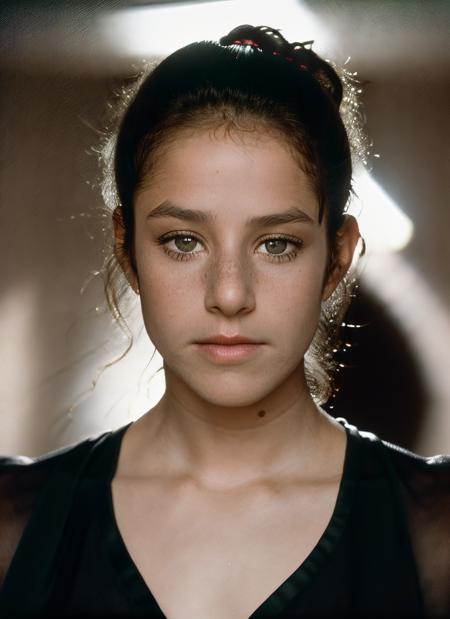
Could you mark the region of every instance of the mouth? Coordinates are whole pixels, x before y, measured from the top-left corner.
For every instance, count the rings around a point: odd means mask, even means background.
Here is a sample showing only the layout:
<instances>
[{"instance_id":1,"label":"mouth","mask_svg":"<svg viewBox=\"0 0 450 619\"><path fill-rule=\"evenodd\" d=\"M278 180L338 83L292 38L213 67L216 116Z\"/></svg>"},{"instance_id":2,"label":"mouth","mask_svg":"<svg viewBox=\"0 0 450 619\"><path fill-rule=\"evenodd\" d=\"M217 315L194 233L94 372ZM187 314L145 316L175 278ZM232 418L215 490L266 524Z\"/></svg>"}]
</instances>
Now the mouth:
<instances>
[{"instance_id":1,"label":"mouth","mask_svg":"<svg viewBox=\"0 0 450 619\"><path fill-rule=\"evenodd\" d=\"M197 342L198 344L205 345L235 346L236 345L258 345L264 343L253 339L249 338L239 335L231 335L219 334L204 339Z\"/></svg>"},{"instance_id":2,"label":"mouth","mask_svg":"<svg viewBox=\"0 0 450 619\"><path fill-rule=\"evenodd\" d=\"M245 343L232 344L202 343L196 344L197 349L209 359L215 362L222 362L222 363L242 361L252 357L260 351L264 345L257 343Z\"/></svg>"}]
</instances>

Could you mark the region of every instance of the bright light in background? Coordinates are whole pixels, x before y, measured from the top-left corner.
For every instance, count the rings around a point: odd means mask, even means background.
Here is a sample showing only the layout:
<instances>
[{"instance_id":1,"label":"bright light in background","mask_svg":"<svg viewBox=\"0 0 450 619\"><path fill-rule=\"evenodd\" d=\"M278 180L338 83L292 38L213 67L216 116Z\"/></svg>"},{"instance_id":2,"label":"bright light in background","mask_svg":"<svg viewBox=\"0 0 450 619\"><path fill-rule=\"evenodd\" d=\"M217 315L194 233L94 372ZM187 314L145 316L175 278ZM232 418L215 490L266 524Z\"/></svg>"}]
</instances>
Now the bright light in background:
<instances>
[{"instance_id":1,"label":"bright light in background","mask_svg":"<svg viewBox=\"0 0 450 619\"><path fill-rule=\"evenodd\" d=\"M36 383L37 367L37 360L34 354L35 333L38 326L36 321L38 302L37 285L23 282L3 291L0 301L0 360L2 381L0 383L0 398L2 417L2 423L6 422L0 433L0 454L18 453L17 449L20 442L22 431L21 424L25 427L33 426L33 415L35 411L32 399L30 395ZM13 410L13 415L8 417L7 411Z\"/></svg>"},{"instance_id":2,"label":"bright light in background","mask_svg":"<svg viewBox=\"0 0 450 619\"><path fill-rule=\"evenodd\" d=\"M198 40L217 40L239 24L270 25L280 30L288 40L315 40L314 48L321 54L320 48L329 52L335 44L332 40L333 34L326 31L326 25L320 24L311 12L296 0L280 0L276 2L263 0L223 0L218 2L179 4L168 6L135 7L113 12L103 16L99 25L100 35L115 52L130 58L152 59L165 56L185 45ZM355 176L355 188L360 198L352 201L349 212L357 217L362 234L366 242L368 252L381 252L398 251L405 247L412 236L413 226L411 221L363 167Z\"/></svg>"},{"instance_id":3,"label":"bright light in background","mask_svg":"<svg viewBox=\"0 0 450 619\"><path fill-rule=\"evenodd\" d=\"M166 56L177 49L194 41L205 40L217 40L232 29L241 24L268 25L281 30L286 38L297 41L314 39L323 48L330 43L330 37L309 10L295 0L223 0L218 2L207 2L180 4L165 6L134 7L112 12L101 17L98 26L99 35L113 52L132 58L149 58Z\"/></svg>"},{"instance_id":4,"label":"bright light in background","mask_svg":"<svg viewBox=\"0 0 450 619\"><path fill-rule=\"evenodd\" d=\"M357 218L361 234L365 240L368 253L381 253L398 251L404 248L412 238L413 230L413 223L374 179L364 167L356 172L354 179L354 189L359 197L352 199L348 212Z\"/></svg>"},{"instance_id":5,"label":"bright light in background","mask_svg":"<svg viewBox=\"0 0 450 619\"><path fill-rule=\"evenodd\" d=\"M57 423L53 424L51 431L52 440L67 443L77 436L88 436L94 434L99 423L110 429L137 418L155 406L165 392L165 378L162 357L149 339L143 323L140 304L136 298L127 312L127 322L133 336L133 345L127 354L117 363L113 362L121 356L129 343L128 339L112 320L105 304L97 314L89 318L95 321L96 331L108 335L95 356L85 363L85 371L76 377L66 395L67 406L63 409ZM87 316L72 335L81 341L86 340L86 332L92 331ZM96 415L91 414L93 410L97 411Z\"/></svg>"}]
</instances>

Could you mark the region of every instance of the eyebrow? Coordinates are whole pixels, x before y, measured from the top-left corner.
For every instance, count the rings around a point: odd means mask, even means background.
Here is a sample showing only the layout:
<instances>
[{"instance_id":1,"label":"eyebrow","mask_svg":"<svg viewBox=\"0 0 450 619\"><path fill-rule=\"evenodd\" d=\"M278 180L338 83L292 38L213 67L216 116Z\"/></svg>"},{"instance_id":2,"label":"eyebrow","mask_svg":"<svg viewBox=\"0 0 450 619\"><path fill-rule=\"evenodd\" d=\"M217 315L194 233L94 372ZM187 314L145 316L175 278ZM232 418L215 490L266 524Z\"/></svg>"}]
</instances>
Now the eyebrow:
<instances>
[{"instance_id":1,"label":"eyebrow","mask_svg":"<svg viewBox=\"0 0 450 619\"><path fill-rule=\"evenodd\" d=\"M147 219L170 217L195 223L207 223L217 218L207 211L183 208L173 203L169 200L166 200L147 214ZM293 207L284 212L252 217L246 220L246 225L269 226L295 222L308 223L312 224L315 221L306 213L297 207Z\"/></svg>"}]
</instances>

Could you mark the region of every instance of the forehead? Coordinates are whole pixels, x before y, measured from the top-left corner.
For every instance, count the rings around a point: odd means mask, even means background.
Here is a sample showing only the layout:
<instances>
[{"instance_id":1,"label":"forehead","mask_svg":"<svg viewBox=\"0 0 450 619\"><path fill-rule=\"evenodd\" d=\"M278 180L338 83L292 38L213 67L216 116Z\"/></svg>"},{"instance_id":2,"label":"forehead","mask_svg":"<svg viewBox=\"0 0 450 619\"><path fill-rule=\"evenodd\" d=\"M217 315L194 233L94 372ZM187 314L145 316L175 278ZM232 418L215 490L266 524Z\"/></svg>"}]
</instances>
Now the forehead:
<instances>
[{"instance_id":1,"label":"forehead","mask_svg":"<svg viewBox=\"0 0 450 619\"><path fill-rule=\"evenodd\" d=\"M303 170L288 141L275 132L258 130L246 131L235 130L227 131L222 128L214 130L187 130L176 132L155 155L151 173L145 178L136 194L136 205L154 206L166 200L215 213L219 218L228 215L248 217L250 211L259 212L272 212L278 207L284 210L288 207L299 206L317 220L318 204L310 178Z\"/></svg>"}]
</instances>

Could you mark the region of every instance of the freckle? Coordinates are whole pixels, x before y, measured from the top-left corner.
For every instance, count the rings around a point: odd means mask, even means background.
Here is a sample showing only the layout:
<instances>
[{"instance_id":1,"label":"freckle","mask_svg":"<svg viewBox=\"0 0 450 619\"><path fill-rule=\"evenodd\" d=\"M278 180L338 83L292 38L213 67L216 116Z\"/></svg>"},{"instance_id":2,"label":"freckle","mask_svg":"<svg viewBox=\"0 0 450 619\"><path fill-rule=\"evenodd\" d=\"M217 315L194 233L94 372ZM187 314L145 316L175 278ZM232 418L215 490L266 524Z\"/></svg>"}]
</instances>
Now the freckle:
<instances>
[{"instance_id":1,"label":"freckle","mask_svg":"<svg viewBox=\"0 0 450 619\"><path fill-rule=\"evenodd\" d=\"M260 417L264 417L266 415L266 411L262 410L258 412L258 416Z\"/></svg>"}]
</instances>

